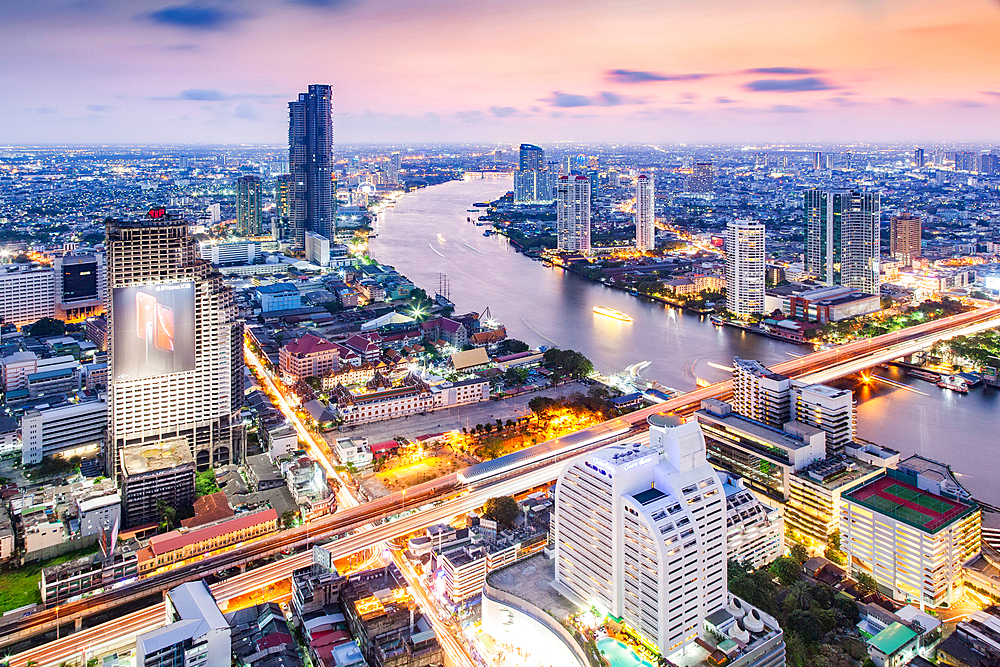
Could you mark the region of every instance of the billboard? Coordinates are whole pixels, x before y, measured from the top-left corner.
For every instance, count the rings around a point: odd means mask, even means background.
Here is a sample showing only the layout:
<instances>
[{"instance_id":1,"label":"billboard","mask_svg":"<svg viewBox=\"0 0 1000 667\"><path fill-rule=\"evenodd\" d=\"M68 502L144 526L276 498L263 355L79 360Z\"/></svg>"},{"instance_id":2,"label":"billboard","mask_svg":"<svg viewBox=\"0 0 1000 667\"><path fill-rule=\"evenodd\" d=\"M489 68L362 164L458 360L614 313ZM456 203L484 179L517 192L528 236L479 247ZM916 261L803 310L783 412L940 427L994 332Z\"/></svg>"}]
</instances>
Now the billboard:
<instances>
[{"instance_id":1,"label":"billboard","mask_svg":"<svg viewBox=\"0 0 1000 667\"><path fill-rule=\"evenodd\" d=\"M114 372L117 379L129 380L194 370L195 366L195 327L194 282L175 283L114 288L113 293L113 358Z\"/></svg>"}]
</instances>

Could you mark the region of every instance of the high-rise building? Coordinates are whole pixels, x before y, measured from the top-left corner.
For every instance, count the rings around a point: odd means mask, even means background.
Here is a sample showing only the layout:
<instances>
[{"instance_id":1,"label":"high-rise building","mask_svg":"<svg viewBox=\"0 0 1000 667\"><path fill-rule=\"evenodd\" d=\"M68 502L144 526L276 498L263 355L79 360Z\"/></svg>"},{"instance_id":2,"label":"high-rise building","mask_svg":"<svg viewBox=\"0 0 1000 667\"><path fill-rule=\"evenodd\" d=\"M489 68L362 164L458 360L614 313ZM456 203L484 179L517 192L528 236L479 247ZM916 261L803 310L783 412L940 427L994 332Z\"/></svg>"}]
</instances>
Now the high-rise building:
<instances>
[{"instance_id":1,"label":"high-rise building","mask_svg":"<svg viewBox=\"0 0 1000 667\"><path fill-rule=\"evenodd\" d=\"M792 380L787 376L775 373L755 360L748 360L735 357L733 363L733 395L732 406L735 411L744 416L764 423L774 428L780 429L791 420L791 394Z\"/></svg>"},{"instance_id":2,"label":"high-rise building","mask_svg":"<svg viewBox=\"0 0 1000 667\"><path fill-rule=\"evenodd\" d=\"M399 183L399 174L401 167L401 154L398 152L393 152L386 166L386 177L388 184L395 185Z\"/></svg>"},{"instance_id":3,"label":"high-rise building","mask_svg":"<svg viewBox=\"0 0 1000 667\"><path fill-rule=\"evenodd\" d=\"M241 236L249 236L253 237L262 235L262 188L261 181L257 176L241 176L237 181L237 233Z\"/></svg>"},{"instance_id":4,"label":"high-rise building","mask_svg":"<svg viewBox=\"0 0 1000 667\"><path fill-rule=\"evenodd\" d=\"M322 267L327 267L330 263L330 242L328 238L313 232L306 232L305 239L305 255L307 261Z\"/></svg>"},{"instance_id":5,"label":"high-rise building","mask_svg":"<svg viewBox=\"0 0 1000 667\"><path fill-rule=\"evenodd\" d=\"M277 241L287 239L290 235L290 225L289 221L290 213L290 204L289 199L291 190L292 178L290 174L281 174L276 177L275 186L275 210L274 217L272 221L272 233Z\"/></svg>"},{"instance_id":6,"label":"high-rise building","mask_svg":"<svg viewBox=\"0 0 1000 667\"><path fill-rule=\"evenodd\" d=\"M573 459L563 469L557 481L555 516L555 584L570 600L606 611L666 657L694 643L707 618L727 605L726 496L717 472L707 461L704 438L698 423L667 415L649 416L649 444L617 443Z\"/></svg>"},{"instance_id":7,"label":"high-rise building","mask_svg":"<svg viewBox=\"0 0 1000 667\"><path fill-rule=\"evenodd\" d=\"M56 279L55 270L51 267L40 267L27 264L12 264L0 266L0 316L4 323L12 323L18 326L29 324L46 317L54 317L56 313Z\"/></svg>"},{"instance_id":8,"label":"high-rise building","mask_svg":"<svg viewBox=\"0 0 1000 667\"><path fill-rule=\"evenodd\" d=\"M207 221L209 225L215 225L220 223L222 218L221 207L221 203L213 203L208 206L206 210L208 217Z\"/></svg>"},{"instance_id":9,"label":"high-rise building","mask_svg":"<svg viewBox=\"0 0 1000 667\"><path fill-rule=\"evenodd\" d=\"M636 248L641 252L647 252L655 249L655 208L654 181L652 175L640 174L636 180L636 202L635 215L636 237Z\"/></svg>"},{"instance_id":10,"label":"high-rise building","mask_svg":"<svg viewBox=\"0 0 1000 667\"><path fill-rule=\"evenodd\" d=\"M844 285L868 294L880 294L879 260L880 256L880 196L876 193L847 190L833 190L811 189L805 193L806 256L804 267L826 285Z\"/></svg>"},{"instance_id":11,"label":"high-rise building","mask_svg":"<svg viewBox=\"0 0 1000 667\"><path fill-rule=\"evenodd\" d=\"M686 184L686 188L687 192L701 194L710 194L714 192L715 171L713 163L709 162L701 162L695 164L693 172L687 179Z\"/></svg>"},{"instance_id":12,"label":"high-rise building","mask_svg":"<svg viewBox=\"0 0 1000 667\"><path fill-rule=\"evenodd\" d=\"M727 309L738 316L749 316L764 313L765 279L766 268L765 253L765 224L759 221L747 220L728 221L725 252L726 258L726 281Z\"/></svg>"},{"instance_id":13,"label":"high-rise building","mask_svg":"<svg viewBox=\"0 0 1000 667\"><path fill-rule=\"evenodd\" d=\"M792 418L796 421L816 427L826 432L826 441L827 453L831 455L845 455L847 447L853 443L856 432L856 425L853 393L849 390L835 388L820 384L803 385L795 384L792 388L791 402Z\"/></svg>"},{"instance_id":14,"label":"high-rise building","mask_svg":"<svg viewBox=\"0 0 1000 667\"><path fill-rule=\"evenodd\" d=\"M77 321L103 312L106 289L105 253L101 250L91 249L77 249L54 259L53 263L55 286L56 309L59 317L66 320Z\"/></svg>"},{"instance_id":15,"label":"high-rise building","mask_svg":"<svg viewBox=\"0 0 1000 667\"><path fill-rule=\"evenodd\" d=\"M289 166L291 178L289 193L289 226L295 249L304 249L304 233L309 230L332 239L335 231L335 190L333 186L333 153L334 131L332 119L332 88L328 85L309 85L308 92L300 94L298 100L289 102Z\"/></svg>"},{"instance_id":16,"label":"high-rise building","mask_svg":"<svg viewBox=\"0 0 1000 667\"><path fill-rule=\"evenodd\" d=\"M165 596L166 626L136 636L136 667L212 667L231 664L232 660L231 629L204 581L198 581L183 584L169 591Z\"/></svg>"},{"instance_id":17,"label":"high-rise building","mask_svg":"<svg viewBox=\"0 0 1000 667\"><path fill-rule=\"evenodd\" d=\"M813 167L814 171L819 171L823 169L825 165L823 158L823 153L819 151L813 152Z\"/></svg>"},{"instance_id":18,"label":"high-rise building","mask_svg":"<svg viewBox=\"0 0 1000 667\"><path fill-rule=\"evenodd\" d=\"M921 256L921 220L919 216L915 216L907 211L897 216L892 217L890 223L890 252L894 258L901 261L904 266L912 266L912 260Z\"/></svg>"},{"instance_id":19,"label":"high-rise building","mask_svg":"<svg viewBox=\"0 0 1000 667\"><path fill-rule=\"evenodd\" d=\"M524 203L548 203L553 201L553 187L552 174L548 170L544 150L537 146L530 144L521 144L519 156L519 167L515 175L515 202Z\"/></svg>"},{"instance_id":20,"label":"high-rise building","mask_svg":"<svg viewBox=\"0 0 1000 667\"><path fill-rule=\"evenodd\" d=\"M925 164L925 153L923 148L916 148L914 151L914 165L917 169L921 169Z\"/></svg>"},{"instance_id":21,"label":"high-rise building","mask_svg":"<svg viewBox=\"0 0 1000 667\"><path fill-rule=\"evenodd\" d=\"M590 251L591 237L591 214L590 181L585 175L561 176L557 184L557 247L559 251L586 253Z\"/></svg>"},{"instance_id":22,"label":"high-rise building","mask_svg":"<svg viewBox=\"0 0 1000 667\"><path fill-rule=\"evenodd\" d=\"M160 441L126 446L119 452L122 495L122 525L126 528L133 528L161 521L161 503L182 513L191 508L195 500L195 465L185 438L171 438Z\"/></svg>"},{"instance_id":23,"label":"high-rise building","mask_svg":"<svg viewBox=\"0 0 1000 667\"><path fill-rule=\"evenodd\" d=\"M243 446L240 415L243 393L242 329L232 292L208 262L201 259L187 222L158 208L139 221L109 221L107 227L108 259L108 381L109 423L105 461L110 473L118 470L119 451L127 446L158 442L166 438L184 437L199 468L241 461Z\"/></svg>"}]
</instances>

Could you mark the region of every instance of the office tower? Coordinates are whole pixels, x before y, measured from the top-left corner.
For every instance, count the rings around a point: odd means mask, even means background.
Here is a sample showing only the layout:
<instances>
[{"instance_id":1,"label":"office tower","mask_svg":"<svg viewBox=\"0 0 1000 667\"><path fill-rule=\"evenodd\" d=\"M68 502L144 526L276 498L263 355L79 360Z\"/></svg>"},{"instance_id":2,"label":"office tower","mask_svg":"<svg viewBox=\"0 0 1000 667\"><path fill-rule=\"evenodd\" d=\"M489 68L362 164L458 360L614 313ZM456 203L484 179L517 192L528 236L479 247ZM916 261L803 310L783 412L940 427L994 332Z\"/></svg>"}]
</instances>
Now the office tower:
<instances>
[{"instance_id":1,"label":"office tower","mask_svg":"<svg viewBox=\"0 0 1000 667\"><path fill-rule=\"evenodd\" d=\"M978 153L971 151L957 151L954 155L954 170L957 172L966 172L970 173L978 171L977 166Z\"/></svg>"},{"instance_id":2,"label":"office tower","mask_svg":"<svg viewBox=\"0 0 1000 667\"><path fill-rule=\"evenodd\" d=\"M567 154L560 163L562 175L567 176L571 175L573 171L573 156Z\"/></svg>"},{"instance_id":3,"label":"office tower","mask_svg":"<svg viewBox=\"0 0 1000 667\"><path fill-rule=\"evenodd\" d=\"M769 155L765 152L762 152L755 154L755 167L760 168L766 168L770 166Z\"/></svg>"},{"instance_id":4,"label":"office tower","mask_svg":"<svg viewBox=\"0 0 1000 667\"><path fill-rule=\"evenodd\" d=\"M668 414L648 417L650 444L616 443L574 459L563 468L556 485L555 530L555 585L570 599L582 605L594 605L618 619L665 656L688 647L697 637L707 617L727 604L725 496L718 474L707 461L704 438L699 425Z\"/></svg>"},{"instance_id":5,"label":"office tower","mask_svg":"<svg viewBox=\"0 0 1000 667\"><path fill-rule=\"evenodd\" d=\"M755 360L747 360L736 357L733 363L733 394L732 407L741 415L764 423L774 428L780 429L791 420L791 393L792 381L789 377L773 372Z\"/></svg>"},{"instance_id":6,"label":"office tower","mask_svg":"<svg viewBox=\"0 0 1000 667\"><path fill-rule=\"evenodd\" d=\"M261 243L256 241L246 241L230 243L219 243L203 242L199 244L200 257L216 266L237 265L246 265L253 264L261 259Z\"/></svg>"},{"instance_id":7,"label":"office tower","mask_svg":"<svg viewBox=\"0 0 1000 667\"><path fill-rule=\"evenodd\" d=\"M56 313L56 281L55 270L51 267L40 267L29 264L11 264L0 266L0 318L5 323L12 323L18 326L29 324L45 317L54 317Z\"/></svg>"},{"instance_id":8,"label":"office tower","mask_svg":"<svg viewBox=\"0 0 1000 667\"><path fill-rule=\"evenodd\" d=\"M590 196L592 205L596 205L596 201L599 193L599 172L594 170L587 170L586 175L590 183Z\"/></svg>"},{"instance_id":9,"label":"office tower","mask_svg":"<svg viewBox=\"0 0 1000 667\"><path fill-rule=\"evenodd\" d=\"M184 437L199 469L241 461L243 452L240 413L243 394L242 330L232 292L208 263L198 257L198 247L185 220L153 208L142 220L107 222L109 351L108 358L109 419L106 464L110 474L118 470L118 454L125 446L154 444L166 438Z\"/></svg>"},{"instance_id":10,"label":"office tower","mask_svg":"<svg viewBox=\"0 0 1000 667\"><path fill-rule=\"evenodd\" d=\"M868 294L880 294L879 260L880 254L880 196L876 193L847 190L830 190L812 189L806 191L804 200L806 235L806 247L805 268L827 286L843 285Z\"/></svg>"},{"instance_id":11,"label":"office tower","mask_svg":"<svg viewBox=\"0 0 1000 667\"><path fill-rule=\"evenodd\" d=\"M399 173L401 169L401 154L398 152L393 152L388 162L386 172L388 183L394 185L399 184Z\"/></svg>"},{"instance_id":12,"label":"office tower","mask_svg":"<svg viewBox=\"0 0 1000 667\"><path fill-rule=\"evenodd\" d=\"M715 173L714 166L711 162L700 162L695 164L693 172L687 179L686 183L687 187L686 189L688 193L711 194L714 190Z\"/></svg>"},{"instance_id":13,"label":"office tower","mask_svg":"<svg viewBox=\"0 0 1000 667\"><path fill-rule=\"evenodd\" d=\"M586 175L560 176L557 185L557 247L559 251L586 253L590 251L591 235L591 214L590 183Z\"/></svg>"},{"instance_id":14,"label":"office tower","mask_svg":"<svg viewBox=\"0 0 1000 667\"><path fill-rule=\"evenodd\" d=\"M179 160L179 168L183 170L190 168L190 158L185 156L181 156Z\"/></svg>"},{"instance_id":15,"label":"office tower","mask_svg":"<svg viewBox=\"0 0 1000 667\"><path fill-rule=\"evenodd\" d=\"M530 144L520 144L519 167L515 175L515 202L524 203L547 203L553 201L553 190L552 175L547 169L544 150L537 146Z\"/></svg>"},{"instance_id":16,"label":"office tower","mask_svg":"<svg viewBox=\"0 0 1000 667\"><path fill-rule=\"evenodd\" d=\"M865 573L875 578L879 585L891 591L892 598L918 601L920 608L951 606L963 597L965 578L962 565L980 552L981 526L981 511L978 505L957 482L947 466L919 456L911 456L863 485L856 485L841 496L840 528L842 549L847 553L852 574Z\"/></svg>"},{"instance_id":17,"label":"office tower","mask_svg":"<svg viewBox=\"0 0 1000 667\"><path fill-rule=\"evenodd\" d=\"M54 259L53 263L57 317L69 321L78 321L103 312L106 289L105 255L102 250L86 249L77 249Z\"/></svg>"},{"instance_id":18,"label":"office tower","mask_svg":"<svg viewBox=\"0 0 1000 667\"><path fill-rule=\"evenodd\" d=\"M313 232L306 232L305 239L305 256L307 261L322 267L327 267L330 263L330 241L325 237Z\"/></svg>"},{"instance_id":19,"label":"office tower","mask_svg":"<svg viewBox=\"0 0 1000 667\"><path fill-rule=\"evenodd\" d=\"M307 93L301 93L297 101L289 102L289 166L291 178L289 193L289 230L295 249L304 249L304 236L306 231L312 231L331 239L335 234L335 190L333 186L333 153L334 131L332 119L332 88L328 85L310 85Z\"/></svg>"},{"instance_id":20,"label":"office tower","mask_svg":"<svg viewBox=\"0 0 1000 667\"><path fill-rule=\"evenodd\" d=\"M123 447L119 453L122 496L122 527L133 528L162 521L160 503L172 508L182 515L193 506L195 499L195 477L196 467L185 437L175 437L148 443L139 443Z\"/></svg>"},{"instance_id":21,"label":"office tower","mask_svg":"<svg viewBox=\"0 0 1000 667\"><path fill-rule=\"evenodd\" d=\"M237 181L237 233L241 236L248 236L255 237L262 235L262 189L261 180L255 176L242 176Z\"/></svg>"},{"instance_id":22,"label":"office tower","mask_svg":"<svg viewBox=\"0 0 1000 667\"><path fill-rule=\"evenodd\" d=\"M726 256L726 281L727 309L738 316L747 316L764 313L765 274L766 270L765 253L765 227L763 222L748 220L735 220L727 223L727 231L725 252Z\"/></svg>"},{"instance_id":23,"label":"office tower","mask_svg":"<svg viewBox=\"0 0 1000 667\"><path fill-rule=\"evenodd\" d=\"M183 584L169 591L165 596L166 626L136 636L136 667L214 667L232 664L231 630L216 601L203 580Z\"/></svg>"},{"instance_id":24,"label":"office tower","mask_svg":"<svg viewBox=\"0 0 1000 667\"><path fill-rule=\"evenodd\" d=\"M215 203L208 206L206 210L208 217L208 225L215 225L221 222L221 204Z\"/></svg>"},{"instance_id":25,"label":"office tower","mask_svg":"<svg viewBox=\"0 0 1000 667\"><path fill-rule=\"evenodd\" d=\"M920 257L921 251L921 218L905 212L897 216L892 217L890 223L890 252L894 258L901 261L906 266L911 266L913 259Z\"/></svg>"},{"instance_id":26,"label":"office tower","mask_svg":"<svg viewBox=\"0 0 1000 667\"><path fill-rule=\"evenodd\" d=\"M820 384L804 385L794 384L792 388L791 397L792 419L818 428L826 432L826 446L828 455L844 455L847 447L853 443L856 432L856 425L853 394L850 390L839 389Z\"/></svg>"},{"instance_id":27,"label":"office tower","mask_svg":"<svg viewBox=\"0 0 1000 667\"><path fill-rule=\"evenodd\" d=\"M823 153L818 151L813 153L813 169L816 171L822 170L824 168Z\"/></svg>"},{"instance_id":28,"label":"office tower","mask_svg":"<svg viewBox=\"0 0 1000 667\"><path fill-rule=\"evenodd\" d=\"M641 174L636 178L636 202L635 215L636 237L636 247L638 251L645 252L655 250L655 209L654 180L651 175Z\"/></svg>"},{"instance_id":29,"label":"office tower","mask_svg":"<svg viewBox=\"0 0 1000 667\"><path fill-rule=\"evenodd\" d=\"M275 214L272 223L272 232L276 240L280 240L287 239L290 234L289 225L290 207L289 198L291 190L292 178L290 174L282 174L276 177L275 190Z\"/></svg>"},{"instance_id":30,"label":"office tower","mask_svg":"<svg viewBox=\"0 0 1000 667\"><path fill-rule=\"evenodd\" d=\"M914 151L914 165L917 169L921 169L925 163L925 153L923 148L916 148Z\"/></svg>"}]
</instances>

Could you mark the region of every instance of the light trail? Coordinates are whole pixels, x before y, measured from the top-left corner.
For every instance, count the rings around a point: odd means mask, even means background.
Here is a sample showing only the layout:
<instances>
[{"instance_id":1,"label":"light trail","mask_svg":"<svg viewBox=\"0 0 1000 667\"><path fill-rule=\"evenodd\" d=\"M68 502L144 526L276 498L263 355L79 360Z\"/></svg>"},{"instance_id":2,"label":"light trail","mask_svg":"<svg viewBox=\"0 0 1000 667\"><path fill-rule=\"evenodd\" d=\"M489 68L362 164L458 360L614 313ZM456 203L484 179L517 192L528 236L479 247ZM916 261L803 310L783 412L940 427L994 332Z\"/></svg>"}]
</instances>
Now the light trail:
<instances>
[{"instance_id":1,"label":"light trail","mask_svg":"<svg viewBox=\"0 0 1000 667\"><path fill-rule=\"evenodd\" d=\"M711 367L720 370L726 371L731 373L734 371L734 367L726 366L710 361L706 363Z\"/></svg>"},{"instance_id":2,"label":"light trail","mask_svg":"<svg viewBox=\"0 0 1000 667\"><path fill-rule=\"evenodd\" d=\"M869 377L874 380L877 380L886 384L924 396L928 396L929 394L916 389L910 386L891 379L882 377L877 375L871 374Z\"/></svg>"}]
</instances>

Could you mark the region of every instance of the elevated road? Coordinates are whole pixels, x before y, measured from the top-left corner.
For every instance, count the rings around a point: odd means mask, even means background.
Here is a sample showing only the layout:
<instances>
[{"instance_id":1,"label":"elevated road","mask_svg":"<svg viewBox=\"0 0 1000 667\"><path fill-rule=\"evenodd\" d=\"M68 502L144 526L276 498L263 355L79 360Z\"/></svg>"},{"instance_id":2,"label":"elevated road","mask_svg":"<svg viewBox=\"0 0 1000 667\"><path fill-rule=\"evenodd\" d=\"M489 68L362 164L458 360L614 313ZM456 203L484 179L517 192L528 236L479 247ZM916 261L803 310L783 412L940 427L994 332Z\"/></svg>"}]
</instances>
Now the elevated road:
<instances>
[{"instance_id":1,"label":"elevated road","mask_svg":"<svg viewBox=\"0 0 1000 667\"><path fill-rule=\"evenodd\" d=\"M418 487L343 511L307 526L300 527L197 564L143 582L143 595L164 591L184 581L202 578L205 574L266 557L293 546L319 542L333 534L348 533L405 509L423 507L420 512L330 543L336 559L480 506L489 497L519 492L555 478L565 458L513 471L501 471L493 483L478 485L472 491L444 500L461 489L454 474ZM925 349L940 341L959 335L969 335L1000 326L1000 305L928 322L894 332L817 352L771 366L771 370L807 382L824 382ZM224 608L228 600L289 577L292 571L309 563L312 555L305 552L253 570L213 586L213 593ZM665 412L691 414L708 398L726 398L732 391L731 380L691 391L668 401L618 418L631 424L635 433L644 432L649 415ZM121 621L89 629L16 656L10 666L19 667L34 658L41 667L48 665L36 654L54 663L76 657L84 646L96 647L94 631L105 627L104 633L117 634ZM0 629L0 646L55 627L55 610L47 610ZM136 597L131 588L81 600L68 613L77 617L112 607L116 599ZM609 441L599 441L577 451L572 456L603 446ZM68 621L66 604L59 615L60 622ZM133 623L135 613L122 619Z\"/></svg>"}]
</instances>

